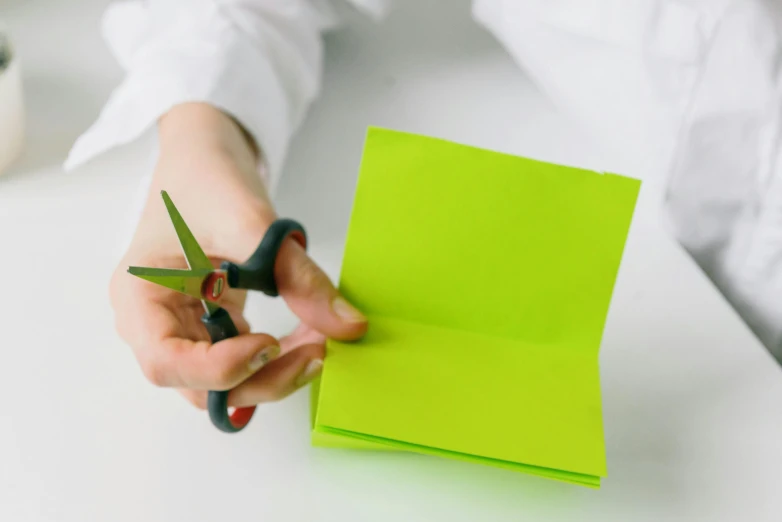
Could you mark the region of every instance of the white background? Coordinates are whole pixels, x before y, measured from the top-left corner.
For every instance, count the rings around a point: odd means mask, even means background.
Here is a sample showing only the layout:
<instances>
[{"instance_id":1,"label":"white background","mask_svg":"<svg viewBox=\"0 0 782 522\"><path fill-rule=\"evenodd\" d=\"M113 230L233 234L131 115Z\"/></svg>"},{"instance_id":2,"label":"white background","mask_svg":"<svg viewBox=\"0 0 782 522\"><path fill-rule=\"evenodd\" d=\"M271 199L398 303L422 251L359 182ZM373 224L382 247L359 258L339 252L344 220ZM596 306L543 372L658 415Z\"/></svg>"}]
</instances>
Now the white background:
<instances>
[{"instance_id":1,"label":"white background","mask_svg":"<svg viewBox=\"0 0 782 522\"><path fill-rule=\"evenodd\" d=\"M259 410L249 428L233 437L221 434L174 393L145 383L131 354L114 333L106 286L116 260L140 177L150 168L149 138L111 154L74 173L65 175L59 167L75 137L89 125L121 75L97 34L103 0L1 0L0 15L11 29L24 72L29 124L26 154L0 181L0 265L2 281L0 360L0 521L205 521L228 520L311 521L644 520L782 521L782 371L688 257L664 234L656 212L659 181L652 166L634 163L632 149L620 156L603 152L540 95L492 38L470 20L467 0L449 2L451 9L439 11L444 2L410 0L379 29L366 21L328 38L325 90L294 143L278 198L280 213L304 221L311 236L313 256L336 278L365 128L370 124L429 134L502 151L637 176L646 180L617 285L600 357L609 475L598 492L496 469L430 457L317 449L309 445L306 391ZM296 323L280 303L256 296L247 310L254 328L282 335Z\"/></svg>"}]
</instances>

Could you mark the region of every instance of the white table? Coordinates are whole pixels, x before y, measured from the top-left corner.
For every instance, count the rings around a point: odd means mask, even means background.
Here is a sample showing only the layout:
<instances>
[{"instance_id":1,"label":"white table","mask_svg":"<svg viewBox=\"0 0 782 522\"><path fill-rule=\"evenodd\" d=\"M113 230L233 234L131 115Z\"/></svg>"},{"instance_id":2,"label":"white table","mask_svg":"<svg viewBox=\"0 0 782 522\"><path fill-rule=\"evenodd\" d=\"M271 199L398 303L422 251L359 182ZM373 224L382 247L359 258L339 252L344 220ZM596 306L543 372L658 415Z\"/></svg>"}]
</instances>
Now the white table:
<instances>
[{"instance_id":1,"label":"white table","mask_svg":"<svg viewBox=\"0 0 782 522\"><path fill-rule=\"evenodd\" d=\"M114 246L141 172L149 166L144 142L116 152L69 176L58 167L72 140L91 120L120 74L99 41L96 22L104 1L35 2L4 0L0 12L13 30L25 68L30 109L29 152L13 173L0 180L0 271L3 275L2 346L0 353L0 521L194 522L224 520L312 521L450 521L504 520L689 521L782 521L782 371L698 269L662 230L656 211L657 181L651 178L644 188L618 282L601 353L604 412L609 475L597 492L496 469L435 458L316 449L309 445L306 392L261 409L248 429L233 437L218 433L203 414L190 408L174 393L145 383L130 353L114 333L106 288L116 258ZM308 223L315 257L336 277L365 127L373 124L426 133L509 152L647 177L631 159L605 155L542 99L491 37L471 23L465 1L459 1L449 20L432 29L435 9L428 1L419 13L400 12L379 30L365 24L329 38L325 91L294 144L279 198L280 211ZM282 334L294 325L293 317L276 301L254 297L247 311L255 328ZM403 38L398 30L414 28Z\"/></svg>"}]
</instances>

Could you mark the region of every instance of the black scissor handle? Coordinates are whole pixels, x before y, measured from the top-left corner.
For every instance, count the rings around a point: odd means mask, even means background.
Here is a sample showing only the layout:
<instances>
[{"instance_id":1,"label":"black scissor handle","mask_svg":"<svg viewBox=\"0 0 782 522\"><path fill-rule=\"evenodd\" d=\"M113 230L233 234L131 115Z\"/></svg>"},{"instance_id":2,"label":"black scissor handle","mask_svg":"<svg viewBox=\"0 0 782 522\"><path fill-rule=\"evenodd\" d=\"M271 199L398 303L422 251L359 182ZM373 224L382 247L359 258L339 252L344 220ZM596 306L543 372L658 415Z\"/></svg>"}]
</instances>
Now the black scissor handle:
<instances>
[{"instance_id":1,"label":"black scissor handle","mask_svg":"<svg viewBox=\"0 0 782 522\"><path fill-rule=\"evenodd\" d=\"M221 264L221 268L227 272L228 285L233 288L238 288L261 291L267 295L276 297L278 293L274 270L277 255L285 239L290 235L306 249L306 232L300 223L289 219L277 219L268 229L256 250L245 263L239 265L226 261ZM235 433L242 430L250 421L257 407L238 408L229 415L227 403L229 391L208 391L207 407L210 418L215 427L226 433ZM206 314L201 318L213 343L239 335L237 330L227 311L221 308L212 315Z\"/></svg>"},{"instance_id":2,"label":"black scissor handle","mask_svg":"<svg viewBox=\"0 0 782 522\"><path fill-rule=\"evenodd\" d=\"M232 433L240 431L248 424L254 413L256 407L238 408L229 415L227 403L229 391L208 391L207 407L212 424L223 432ZM212 342L215 343L238 335L238 331L229 314L225 309L221 308L212 315L207 313L202 318L202 322L206 327Z\"/></svg>"},{"instance_id":3,"label":"black scissor handle","mask_svg":"<svg viewBox=\"0 0 782 522\"><path fill-rule=\"evenodd\" d=\"M277 255L285 239L289 236L298 241L305 249L307 240L305 231L301 224L293 220L287 219L277 219L268 229L256 250L245 263L239 265L226 261L221 264L221 268L227 272L228 283L230 287L260 291L272 297L278 296L278 290L274 275L274 269Z\"/></svg>"}]
</instances>

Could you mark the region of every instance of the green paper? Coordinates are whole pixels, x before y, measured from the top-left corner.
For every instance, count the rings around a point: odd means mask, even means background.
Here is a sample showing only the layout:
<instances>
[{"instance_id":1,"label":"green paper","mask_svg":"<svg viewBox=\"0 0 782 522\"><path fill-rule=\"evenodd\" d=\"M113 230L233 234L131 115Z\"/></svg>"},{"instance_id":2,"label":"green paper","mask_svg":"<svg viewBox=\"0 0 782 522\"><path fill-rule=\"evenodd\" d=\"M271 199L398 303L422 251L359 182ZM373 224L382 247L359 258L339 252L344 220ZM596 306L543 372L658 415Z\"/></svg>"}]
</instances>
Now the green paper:
<instances>
[{"instance_id":1,"label":"green paper","mask_svg":"<svg viewBox=\"0 0 782 522\"><path fill-rule=\"evenodd\" d=\"M312 443L317 446L364 449L403 450L493 465L596 488L606 473L599 376L598 353L614 285L640 186L639 180L526 159L408 133L369 128L349 228L339 285L341 292L369 317L369 331L363 340L353 343L329 341L322 376L312 391Z\"/></svg>"}]
</instances>

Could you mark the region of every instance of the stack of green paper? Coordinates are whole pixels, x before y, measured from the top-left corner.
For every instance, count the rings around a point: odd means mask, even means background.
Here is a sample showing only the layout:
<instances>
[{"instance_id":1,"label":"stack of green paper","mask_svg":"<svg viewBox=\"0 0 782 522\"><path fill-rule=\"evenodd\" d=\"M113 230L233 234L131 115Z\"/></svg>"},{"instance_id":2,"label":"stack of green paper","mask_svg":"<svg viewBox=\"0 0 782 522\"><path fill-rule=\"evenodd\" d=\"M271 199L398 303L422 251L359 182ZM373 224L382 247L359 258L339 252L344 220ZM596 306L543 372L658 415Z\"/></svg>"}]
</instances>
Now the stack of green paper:
<instances>
[{"instance_id":1,"label":"stack of green paper","mask_svg":"<svg viewBox=\"0 0 782 522\"><path fill-rule=\"evenodd\" d=\"M606 473L598 362L599 347L618 269L640 186L638 180L535 161L407 133L371 128L368 132L348 234L339 286L344 295L369 317L369 331L364 339L355 343L328 342L324 371L312 394L314 446L403 450L489 464L597 488Z\"/></svg>"}]
</instances>

